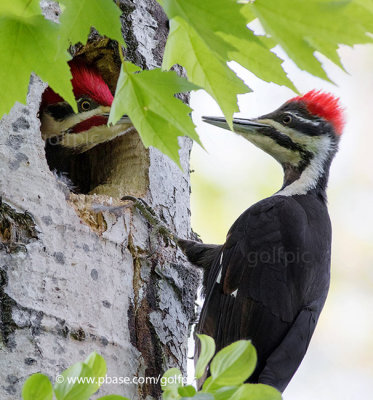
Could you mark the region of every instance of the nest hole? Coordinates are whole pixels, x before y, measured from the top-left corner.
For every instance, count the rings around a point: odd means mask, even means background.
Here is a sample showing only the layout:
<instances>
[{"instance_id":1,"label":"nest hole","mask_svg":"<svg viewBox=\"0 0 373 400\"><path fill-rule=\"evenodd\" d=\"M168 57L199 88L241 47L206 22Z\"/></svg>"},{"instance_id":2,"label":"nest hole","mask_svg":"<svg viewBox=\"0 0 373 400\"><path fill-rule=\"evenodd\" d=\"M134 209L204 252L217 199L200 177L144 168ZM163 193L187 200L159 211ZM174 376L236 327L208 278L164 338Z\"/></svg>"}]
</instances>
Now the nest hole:
<instances>
[{"instance_id":1,"label":"nest hole","mask_svg":"<svg viewBox=\"0 0 373 400\"><path fill-rule=\"evenodd\" d=\"M147 190L148 184L149 152L144 147L138 134L135 130L131 129L124 134L112 140L98 145L82 153L78 153L60 146L52 139L46 140L45 149L46 159L50 169L56 174L57 178L64 181L72 192L80 194L102 194L114 197L118 197L128 194L139 196L144 196ZM97 70L108 86L113 95L119 74L120 62L117 45L106 38L86 45L75 51L73 61L82 63Z\"/></svg>"}]
</instances>

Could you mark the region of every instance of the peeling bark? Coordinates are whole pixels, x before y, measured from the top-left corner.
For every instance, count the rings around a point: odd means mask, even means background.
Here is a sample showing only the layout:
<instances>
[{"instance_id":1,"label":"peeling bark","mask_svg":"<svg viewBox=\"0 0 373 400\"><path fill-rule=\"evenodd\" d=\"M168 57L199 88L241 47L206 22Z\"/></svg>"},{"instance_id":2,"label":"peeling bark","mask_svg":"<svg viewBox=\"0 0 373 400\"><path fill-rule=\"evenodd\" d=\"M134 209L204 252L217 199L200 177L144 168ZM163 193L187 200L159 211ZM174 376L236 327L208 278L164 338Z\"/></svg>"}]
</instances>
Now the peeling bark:
<instances>
[{"instance_id":1,"label":"peeling bark","mask_svg":"<svg viewBox=\"0 0 373 400\"><path fill-rule=\"evenodd\" d=\"M154 235L145 218L129 207L118 208L115 212L92 212L93 205L123 205L119 198L126 194L141 196L151 204L166 224L180 236L190 237L189 202L189 159L191 140L180 138L183 172L157 149L144 149L136 132L94 149L88 156L90 169L88 194L72 194L67 186L49 170L37 116L41 95L46 85L34 76L30 82L27 106L17 104L0 122L0 312L0 399L19 399L23 382L31 373L44 372L54 381L56 375L73 363L82 360L92 351L98 351L107 360L109 377L157 376L173 365L185 372L187 343L194 314L194 299L200 276L177 248ZM168 30L167 19L154 0L121 0L120 4L123 14L123 31L128 44L127 57L146 69L159 66ZM100 395L115 393L138 399L160 398L160 387L154 384L134 385L112 385L101 387ZM56 14L55 5L43 1L46 13Z\"/></svg>"}]
</instances>

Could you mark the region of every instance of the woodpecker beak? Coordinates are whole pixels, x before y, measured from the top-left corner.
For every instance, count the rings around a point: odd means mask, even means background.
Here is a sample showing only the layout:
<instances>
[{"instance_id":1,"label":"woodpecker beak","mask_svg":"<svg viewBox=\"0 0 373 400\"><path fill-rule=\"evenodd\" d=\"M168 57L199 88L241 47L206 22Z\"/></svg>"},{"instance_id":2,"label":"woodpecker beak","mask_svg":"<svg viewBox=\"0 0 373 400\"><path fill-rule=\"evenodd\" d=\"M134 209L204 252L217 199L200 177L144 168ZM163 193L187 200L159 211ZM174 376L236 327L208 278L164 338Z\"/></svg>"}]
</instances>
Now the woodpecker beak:
<instances>
[{"instance_id":1,"label":"woodpecker beak","mask_svg":"<svg viewBox=\"0 0 373 400\"><path fill-rule=\"evenodd\" d=\"M233 130L238 133L253 133L257 132L260 128L271 128L271 126L269 125L258 122L256 120L252 120L239 118L233 118ZM209 117L203 116L202 119L205 122L218 127L225 129L230 130L230 128L224 117Z\"/></svg>"},{"instance_id":2,"label":"woodpecker beak","mask_svg":"<svg viewBox=\"0 0 373 400\"><path fill-rule=\"evenodd\" d=\"M117 121L115 125L126 124L132 124L131 120L130 119L127 115L122 116L118 121ZM103 113L102 115L108 118L109 118L110 113L109 115L109 113Z\"/></svg>"},{"instance_id":3,"label":"woodpecker beak","mask_svg":"<svg viewBox=\"0 0 373 400\"><path fill-rule=\"evenodd\" d=\"M130 119L127 115L124 115L124 116L120 118L120 119L117 123L117 124L121 124L125 123L130 124L132 123Z\"/></svg>"},{"instance_id":4,"label":"woodpecker beak","mask_svg":"<svg viewBox=\"0 0 373 400\"><path fill-rule=\"evenodd\" d=\"M107 126L110 108L106 106L104 110L98 108L93 110L72 115L67 121L63 121L64 127L68 129L61 129L61 125L57 125L51 132L54 133L48 137L59 137L58 143L58 144L73 150L77 153L82 153L89 150L99 144L110 141L127 133L132 127L132 123L127 115L120 118L115 125ZM56 135L55 132L60 133L60 136ZM49 138L45 135L44 137Z\"/></svg>"},{"instance_id":5,"label":"woodpecker beak","mask_svg":"<svg viewBox=\"0 0 373 400\"><path fill-rule=\"evenodd\" d=\"M293 149L295 145L287 135L268 123L263 123L272 120L269 118L264 116L253 120L238 118L233 118L233 131L244 138L249 141L262 150L276 159L281 165L288 164L298 166L301 159L300 152ZM202 117L204 122L229 130L230 128L224 117Z\"/></svg>"}]
</instances>

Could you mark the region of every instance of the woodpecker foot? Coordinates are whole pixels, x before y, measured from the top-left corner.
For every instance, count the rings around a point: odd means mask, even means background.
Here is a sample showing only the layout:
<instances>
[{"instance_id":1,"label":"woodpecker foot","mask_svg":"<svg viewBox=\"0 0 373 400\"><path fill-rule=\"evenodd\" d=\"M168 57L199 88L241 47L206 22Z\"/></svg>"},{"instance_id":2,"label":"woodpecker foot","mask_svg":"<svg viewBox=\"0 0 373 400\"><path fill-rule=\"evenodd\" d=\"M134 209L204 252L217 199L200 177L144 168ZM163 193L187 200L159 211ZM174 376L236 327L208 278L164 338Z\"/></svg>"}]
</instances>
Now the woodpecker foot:
<instances>
[{"instance_id":1,"label":"woodpecker foot","mask_svg":"<svg viewBox=\"0 0 373 400\"><path fill-rule=\"evenodd\" d=\"M156 232L162 236L166 243L170 240L178 244L179 239L177 235L168 228L160 219L155 212L151 206L149 206L145 200L132 196L123 196L120 200L127 201L133 201L133 206L137 208L149 223Z\"/></svg>"}]
</instances>

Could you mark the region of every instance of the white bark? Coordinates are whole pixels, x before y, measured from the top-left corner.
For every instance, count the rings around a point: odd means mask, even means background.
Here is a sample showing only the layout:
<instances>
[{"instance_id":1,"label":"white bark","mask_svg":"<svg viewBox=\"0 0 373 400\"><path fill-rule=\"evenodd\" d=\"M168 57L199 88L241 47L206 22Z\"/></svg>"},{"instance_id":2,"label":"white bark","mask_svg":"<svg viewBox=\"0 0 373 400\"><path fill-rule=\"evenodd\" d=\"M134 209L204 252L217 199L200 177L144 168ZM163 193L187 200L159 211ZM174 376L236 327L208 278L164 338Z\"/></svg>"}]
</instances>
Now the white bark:
<instances>
[{"instance_id":1,"label":"white bark","mask_svg":"<svg viewBox=\"0 0 373 400\"><path fill-rule=\"evenodd\" d=\"M3 201L0 211L0 399L19 399L23 383L30 374L40 372L47 374L54 383L55 376L74 362L81 361L93 350L103 355L108 365L108 377L157 376L169 366L179 366L185 371L187 342L191 320L194 316L194 298L199 275L186 261L181 252L158 237L152 237L150 227L140 214L128 208L116 213L105 212L97 216L90 209L91 203L118 204L120 195L127 194L143 195L170 227L182 237L188 237L190 233L189 210L189 165L190 139L181 139L183 172L172 162L155 149L140 151L139 159L145 159L146 171L131 171L133 187L128 179L122 180L118 171L114 171L109 185L98 188L99 195L71 195L67 187L54 176L47 164L37 116L41 94L46 85L34 76L30 85L27 106L18 104L0 121L0 195ZM159 29L157 17L164 18L153 0L137 0L131 15L133 32L138 42L132 46L148 68L158 65L166 32L155 33ZM100 395L115 393L134 398L156 398L160 391L156 385L119 385L111 384L100 389ZM144 185L145 191L141 191L138 186L141 180ZM133 168L127 160L122 167ZM122 1L127 6L132 2Z\"/></svg>"}]
</instances>

